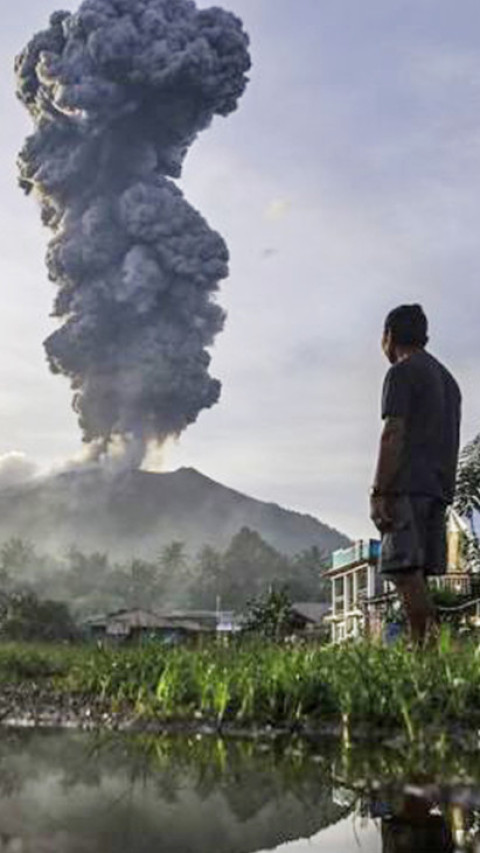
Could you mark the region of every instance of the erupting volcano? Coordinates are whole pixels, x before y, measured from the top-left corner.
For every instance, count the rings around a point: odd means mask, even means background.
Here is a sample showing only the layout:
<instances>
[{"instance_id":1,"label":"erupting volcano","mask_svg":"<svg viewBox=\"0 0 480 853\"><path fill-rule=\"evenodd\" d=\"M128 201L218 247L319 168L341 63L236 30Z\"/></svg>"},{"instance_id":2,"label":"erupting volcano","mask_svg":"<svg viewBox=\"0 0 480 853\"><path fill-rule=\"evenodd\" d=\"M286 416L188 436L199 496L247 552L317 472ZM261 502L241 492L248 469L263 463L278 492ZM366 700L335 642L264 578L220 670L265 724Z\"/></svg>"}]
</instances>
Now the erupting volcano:
<instances>
[{"instance_id":1,"label":"erupting volcano","mask_svg":"<svg viewBox=\"0 0 480 853\"><path fill-rule=\"evenodd\" d=\"M40 200L43 221L53 232L47 256L49 278L59 287L53 310L62 325L44 342L50 368L69 377L84 440L97 458L119 443L128 448L131 465L140 465L148 442L177 435L220 398L220 382L209 375L209 349L224 323L224 313L215 300L219 282L228 275L228 253L225 242L188 203L172 179L180 176L185 153L200 131L208 127L215 114L225 116L234 111L246 85L250 62L247 37L238 18L218 8L198 10L193 0L85 0L75 14L60 11L52 15L49 28L35 36L17 59L18 95L35 122L35 133L27 139L19 158L20 184L27 193L34 192Z\"/></svg>"}]
</instances>

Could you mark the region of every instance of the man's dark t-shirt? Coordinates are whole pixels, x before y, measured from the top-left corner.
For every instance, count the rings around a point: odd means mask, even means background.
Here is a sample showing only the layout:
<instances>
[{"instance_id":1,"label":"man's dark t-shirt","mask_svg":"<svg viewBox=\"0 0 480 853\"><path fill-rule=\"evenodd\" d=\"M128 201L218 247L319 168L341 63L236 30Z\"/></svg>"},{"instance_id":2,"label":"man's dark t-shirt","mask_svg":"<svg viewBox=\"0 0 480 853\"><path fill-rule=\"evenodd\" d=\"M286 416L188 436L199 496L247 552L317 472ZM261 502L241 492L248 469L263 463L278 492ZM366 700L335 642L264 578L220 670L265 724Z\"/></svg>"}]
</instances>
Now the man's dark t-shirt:
<instances>
[{"instance_id":1,"label":"man's dark t-shirt","mask_svg":"<svg viewBox=\"0 0 480 853\"><path fill-rule=\"evenodd\" d=\"M424 350L419 350L390 368L385 378L382 397L382 418L400 417L406 420L405 443L400 469L392 488L396 493L424 495L438 498L447 504L453 502L458 457L461 410L461 394L455 379L440 362Z\"/></svg>"}]
</instances>

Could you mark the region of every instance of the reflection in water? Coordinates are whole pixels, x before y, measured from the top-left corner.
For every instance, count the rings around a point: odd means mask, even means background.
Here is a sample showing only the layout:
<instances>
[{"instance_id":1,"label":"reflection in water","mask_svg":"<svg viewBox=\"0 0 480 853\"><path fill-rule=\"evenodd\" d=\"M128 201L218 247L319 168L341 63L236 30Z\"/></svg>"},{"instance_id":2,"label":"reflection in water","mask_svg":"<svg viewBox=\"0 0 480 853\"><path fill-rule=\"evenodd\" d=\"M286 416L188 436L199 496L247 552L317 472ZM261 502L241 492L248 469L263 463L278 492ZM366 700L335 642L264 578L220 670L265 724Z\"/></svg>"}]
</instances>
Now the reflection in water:
<instances>
[{"instance_id":1,"label":"reflection in water","mask_svg":"<svg viewBox=\"0 0 480 853\"><path fill-rule=\"evenodd\" d=\"M380 822L382 845L382 853L456 853L456 851L468 851L468 853L480 853L480 813L470 804L478 799L478 790L463 788L461 792L446 788L442 789L431 786L421 787L405 785L398 787L397 791L382 792L381 788L375 793L361 795L357 805L359 812Z\"/></svg>"},{"instance_id":2,"label":"reflection in water","mask_svg":"<svg viewBox=\"0 0 480 853\"><path fill-rule=\"evenodd\" d=\"M364 757L356 767L327 745L318 745L312 750L290 742L259 743L193 737L159 738L126 735L104 738L73 732L13 732L0 730L0 853L160 853L247 853L285 847L285 853L428 853L480 852L480 794L475 787L448 787L423 775L420 782L405 784L406 775L369 783L369 763ZM374 766L378 753L369 757Z\"/></svg>"},{"instance_id":3,"label":"reflection in water","mask_svg":"<svg viewBox=\"0 0 480 853\"><path fill-rule=\"evenodd\" d=\"M333 801L333 781L322 763L312 762L306 767L301 757L280 747L254 749L253 744L191 739L154 739L119 737L97 742L91 736L79 733L4 733L0 743L0 850L57 853L101 853L151 853L164 850L170 853L214 853L245 853L275 847L286 841L315 835L321 828L339 820L347 810Z\"/></svg>"},{"instance_id":4,"label":"reflection in water","mask_svg":"<svg viewBox=\"0 0 480 853\"><path fill-rule=\"evenodd\" d=\"M431 804L422 798L407 795L402 797L395 803L382 802L380 811L384 813L381 820L382 853L439 853L454 853L455 849L452 833L447 821L443 815L433 812ZM372 804L371 814L375 816L375 804Z\"/></svg>"}]
</instances>

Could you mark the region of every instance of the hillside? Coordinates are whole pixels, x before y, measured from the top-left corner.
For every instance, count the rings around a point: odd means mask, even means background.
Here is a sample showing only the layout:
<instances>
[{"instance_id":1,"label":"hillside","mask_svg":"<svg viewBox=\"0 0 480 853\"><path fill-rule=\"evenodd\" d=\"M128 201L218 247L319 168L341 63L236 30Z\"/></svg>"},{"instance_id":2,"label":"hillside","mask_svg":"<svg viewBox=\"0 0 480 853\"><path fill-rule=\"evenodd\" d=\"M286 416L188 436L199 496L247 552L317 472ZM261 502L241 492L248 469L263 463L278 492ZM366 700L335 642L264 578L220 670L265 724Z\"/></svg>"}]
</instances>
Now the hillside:
<instances>
[{"instance_id":1,"label":"hillside","mask_svg":"<svg viewBox=\"0 0 480 853\"><path fill-rule=\"evenodd\" d=\"M131 471L114 476L105 474L101 469L75 469L0 492L0 541L15 536L21 536L44 550L60 552L74 544L86 551L107 550L112 556L124 558L134 555L148 557L158 553L161 547L174 540L183 540L191 552L206 544L225 549L235 533L244 526L257 530L263 538L281 552L293 554L314 545L328 552L346 545L349 541L347 537L311 516L287 510L275 504L256 500L220 484L193 469L184 468L174 472L158 473Z\"/></svg>"}]
</instances>

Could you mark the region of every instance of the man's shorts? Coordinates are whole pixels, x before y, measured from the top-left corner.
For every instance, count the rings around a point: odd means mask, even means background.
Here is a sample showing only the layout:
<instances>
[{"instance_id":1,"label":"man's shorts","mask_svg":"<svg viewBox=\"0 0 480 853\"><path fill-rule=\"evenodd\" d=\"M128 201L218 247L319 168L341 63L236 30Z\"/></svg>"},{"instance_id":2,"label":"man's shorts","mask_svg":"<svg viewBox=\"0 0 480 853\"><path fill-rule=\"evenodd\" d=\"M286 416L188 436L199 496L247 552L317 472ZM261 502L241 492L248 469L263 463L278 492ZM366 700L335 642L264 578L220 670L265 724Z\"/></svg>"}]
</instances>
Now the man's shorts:
<instances>
[{"instance_id":1,"label":"man's shorts","mask_svg":"<svg viewBox=\"0 0 480 853\"><path fill-rule=\"evenodd\" d=\"M438 575L446 573L447 559L446 522L446 505L436 498L413 495L401 495L392 498L392 507L393 525L389 531L382 534L380 561L380 571L385 576L396 573L421 569L426 575Z\"/></svg>"}]
</instances>

